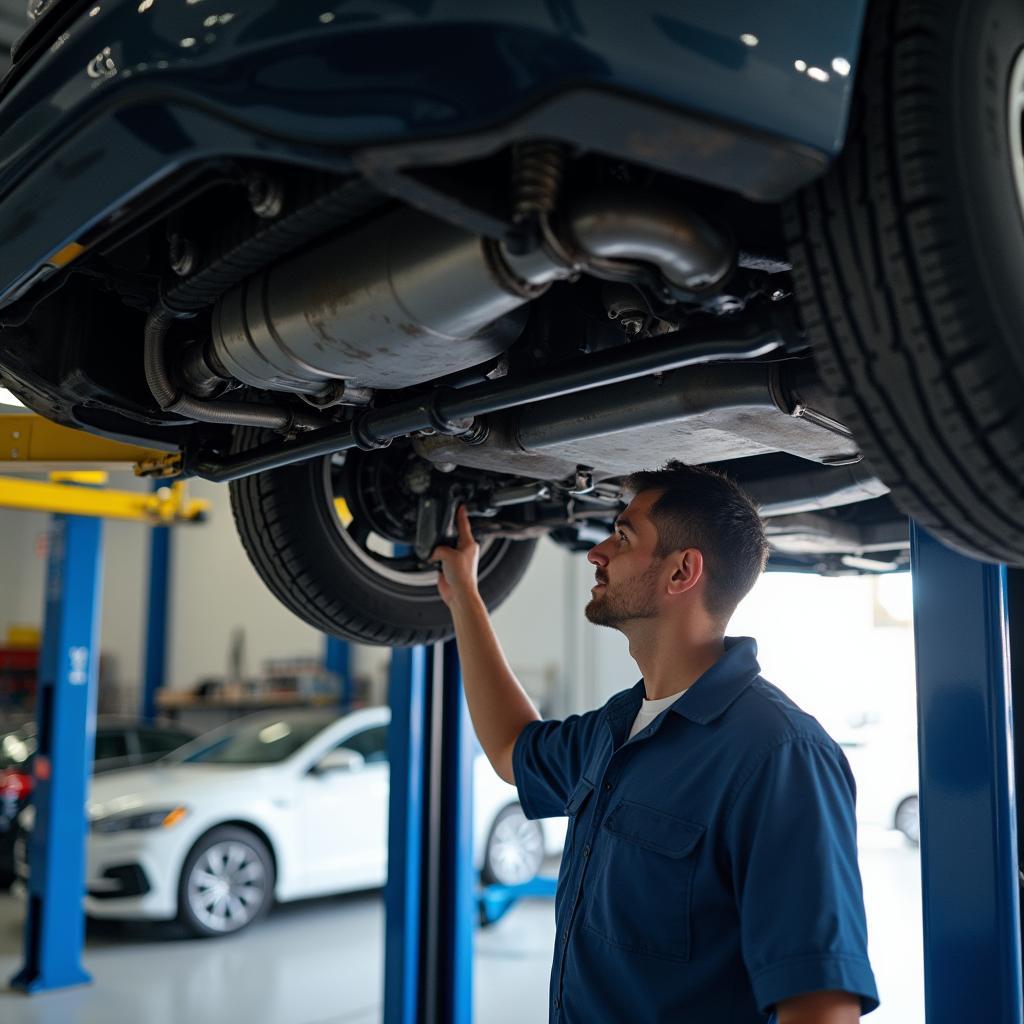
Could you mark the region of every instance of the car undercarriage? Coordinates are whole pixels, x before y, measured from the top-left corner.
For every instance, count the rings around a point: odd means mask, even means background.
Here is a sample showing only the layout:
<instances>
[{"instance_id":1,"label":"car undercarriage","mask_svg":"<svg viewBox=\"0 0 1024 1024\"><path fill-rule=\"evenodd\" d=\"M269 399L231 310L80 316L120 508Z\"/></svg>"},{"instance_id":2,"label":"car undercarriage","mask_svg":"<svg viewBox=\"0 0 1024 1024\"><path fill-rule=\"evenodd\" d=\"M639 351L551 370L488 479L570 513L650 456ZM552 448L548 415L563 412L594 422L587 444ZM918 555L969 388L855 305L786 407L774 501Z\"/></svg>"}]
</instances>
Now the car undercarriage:
<instances>
[{"instance_id":1,"label":"car undercarriage","mask_svg":"<svg viewBox=\"0 0 1024 1024\"><path fill-rule=\"evenodd\" d=\"M825 572L886 570L906 563L907 527L834 411L792 314L792 285L778 225L767 235L763 210L751 209L751 238L744 239L735 201L617 162L574 157L564 146L521 146L452 173L445 196L465 181L463 204L487 182L497 182L486 215L504 228L500 238L481 236L459 223L401 204L357 179L334 179L289 168L229 166L201 183L170 214L103 247L41 298L36 292L5 309L5 378L50 417L112 435L180 445L183 472L224 482L328 453L364 540L372 534L410 550L388 565L421 569L460 501L468 504L481 536L521 538L545 534L574 548L586 547L606 530L621 498L617 481L634 469L678 459L722 468L751 491L769 522L775 565ZM144 336L145 359L128 360Z\"/></svg>"},{"instance_id":2,"label":"car undercarriage","mask_svg":"<svg viewBox=\"0 0 1024 1024\"><path fill-rule=\"evenodd\" d=\"M302 12L268 0L190 35L196 12L117 5L91 13L72 0L50 5L18 46L0 90L0 272L0 381L32 409L57 422L166 451L141 472L228 482L240 537L263 580L291 610L318 628L370 643L415 644L451 634L429 555L464 503L483 543L480 586L491 608L515 587L540 536L581 551L609 530L626 474L673 460L718 468L747 488L766 518L773 567L833 574L892 571L908 565L908 516L967 554L1016 564L1023 560L1020 363L1012 309L996 324L989 292L1015 303L1014 268L1024 266L1024 233L1004 212L1024 205L1024 165L1019 158L1024 58L998 43L1010 86L1001 143L968 167L942 155L980 129L955 106L922 106L926 88L947 89L943 61L919 65L888 28L886 6L871 11L857 60L862 12L852 7L815 24L815 43L834 63L792 60L791 39L744 30L711 46L707 11L638 12L624 37L621 12L599 4L583 11L589 32L571 33L562 23L507 25L489 11L431 26L409 12L367 27L303 20ZM977 236L996 240L1005 259L977 260ZM881 72L893 65L920 89ZM66 100L46 100L62 80Z\"/></svg>"}]
</instances>

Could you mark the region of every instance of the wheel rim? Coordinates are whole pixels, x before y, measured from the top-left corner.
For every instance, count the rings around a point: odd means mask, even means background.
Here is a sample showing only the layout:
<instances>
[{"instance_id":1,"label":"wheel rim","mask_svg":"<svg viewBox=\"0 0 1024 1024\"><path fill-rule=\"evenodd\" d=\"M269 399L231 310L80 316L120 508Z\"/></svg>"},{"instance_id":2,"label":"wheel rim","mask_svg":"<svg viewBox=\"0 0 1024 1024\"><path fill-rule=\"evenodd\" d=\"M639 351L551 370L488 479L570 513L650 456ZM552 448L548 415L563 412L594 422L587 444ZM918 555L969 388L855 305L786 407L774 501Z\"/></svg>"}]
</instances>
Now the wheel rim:
<instances>
[{"instance_id":1,"label":"wheel rim","mask_svg":"<svg viewBox=\"0 0 1024 1024\"><path fill-rule=\"evenodd\" d=\"M187 885L187 897L190 909L196 920L209 930L224 933L238 930L246 925L258 914L266 899L266 870L262 861L254 849L243 842L232 840L217 843L201 854L191 870Z\"/></svg>"},{"instance_id":2,"label":"wheel rim","mask_svg":"<svg viewBox=\"0 0 1024 1024\"><path fill-rule=\"evenodd\" d=\"M1008 124L1010 144L1010 156L1014 181L1021 215L1024 219L1024 48L1016 56L1011 74L1008 99Z\"/></svg>"},{"instance_id":3,"label":"wheel rim","mask_svg":"<svg viewBox=\"0 0 1024 1024\"><path fill-rule=\"evenodd\" d=\"M918 799L914 796L903 801L898 809L895 822L897 829L903 833L911 842L919 843L919 816Z\"/></svg>"},{"instance_id":4,"label":"wheel rim","mask_svg":"<svg viewBox=\"0 0 1024 1024\"><path fill-rule=\"evenodd\" d=\"M496 822L491 835L488 848L488 862L490 873L498 883L508 885L521 884L535 877L543 859L543 839L540 827L537 823L526 818L521 812L506 815Z\"/></svg>"},{"instance_id":5,"label":"wheel rim","mask_svg":"<svg viewBox=\"0 0 1024 1024\"><path fill-rule=\"evenodd\" d=\"M420 568L414 556L396 554L396 544L392 539L374 532L370 526L353 517L346 521L340 513L334 518L340 538L345 547L358 561L375 575L393 584L416 589L433 598L437 594L438 570ZM478 581L482 585L513 541L507 538L483 537L480 542ZM324 460L323 466L325 487L336 508L339 488L332 478L332 463L330 458Z\"/></svg>"}]
</instances>

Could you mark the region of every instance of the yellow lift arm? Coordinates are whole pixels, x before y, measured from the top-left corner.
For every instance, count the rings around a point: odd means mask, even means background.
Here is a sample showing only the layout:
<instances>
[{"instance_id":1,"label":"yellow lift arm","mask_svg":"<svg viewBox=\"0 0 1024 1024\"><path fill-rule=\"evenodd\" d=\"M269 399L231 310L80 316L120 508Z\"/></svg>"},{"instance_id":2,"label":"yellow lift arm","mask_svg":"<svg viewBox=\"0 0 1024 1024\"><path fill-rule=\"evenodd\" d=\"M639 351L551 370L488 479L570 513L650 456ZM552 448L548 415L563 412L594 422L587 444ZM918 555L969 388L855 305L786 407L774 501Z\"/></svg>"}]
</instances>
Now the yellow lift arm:
<instances>
[{"instance_id":1,"label":"yellow lift arm","mask_svg":"<svg viewBox=\"0 0 1024 1024\"><path fill-rule=\"evenodd\" d=\"M33 413L1 413L0 418L0 470L104 470L131 469L139 476L171 477L180 474L181 458L179 453L146 448L103 438L84 431L59 425Z\"/></svg>"},{"instance_id":2,"label":"yellow lift arm","mask_svg":"<svg viewBox=\"0 0 1024 1024\"><path fill-rule=\"evenodd\" d=\"M151 493L106 489L95 486L106 483L108 470L130 468L138 475L165 477L180 473L180 454L114 441L60 425L32 413L0 413L0 470L52 470L49 482L0 475L0 508L6 508L101 517L161 525L199 520L209 508L209 501L187 498L185 483L180 480ZM89 484L94 486L72 486L68 484Z\"/></svg>"},{"instance_id":3,"label":"yellow lift arm","mask_svg":"<svg viewBox=\"0 0 1024 1024\"><path fill-rule=\"evenodd\" d=\"M95 479L82 480L86 473L53 473L50 482L0 476L0 508L6 508L118 519L161 525L200 519L211 504L207 500L187 498L183 481L151 493L69 485L69 483L100 483ZM90 479L98 474L88 473ZM57 482L54 477L68 482ZM105 479L106 473L97 475Z\"/></svg>"}]
</instances>

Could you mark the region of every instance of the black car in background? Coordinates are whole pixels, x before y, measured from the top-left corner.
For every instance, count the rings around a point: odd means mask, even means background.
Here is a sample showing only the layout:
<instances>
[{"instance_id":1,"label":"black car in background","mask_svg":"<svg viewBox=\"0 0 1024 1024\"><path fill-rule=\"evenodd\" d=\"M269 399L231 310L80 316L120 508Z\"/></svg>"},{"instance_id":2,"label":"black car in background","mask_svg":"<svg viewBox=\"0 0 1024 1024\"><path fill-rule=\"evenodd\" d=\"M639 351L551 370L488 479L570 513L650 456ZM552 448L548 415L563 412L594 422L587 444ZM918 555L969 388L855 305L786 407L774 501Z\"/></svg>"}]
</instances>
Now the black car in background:
<instances>
[{"instance_id":1,"label":"black car in background","mask_svg":"<svg viewBox=\"0 0 1024 1024\"><path fill-rule=\"evenodd\" d=\"M30 800L33 788L32 760L37 749L37 726L33 721L0 735L0 886L8 887L14 878L13 852L18 829L17 816ZM97 722L93 773L97 774L121 768L135 767L155 760L193 739L196 735L176 725L154 724L113 717L100 717Z\"/></svg>"}]
</instances>

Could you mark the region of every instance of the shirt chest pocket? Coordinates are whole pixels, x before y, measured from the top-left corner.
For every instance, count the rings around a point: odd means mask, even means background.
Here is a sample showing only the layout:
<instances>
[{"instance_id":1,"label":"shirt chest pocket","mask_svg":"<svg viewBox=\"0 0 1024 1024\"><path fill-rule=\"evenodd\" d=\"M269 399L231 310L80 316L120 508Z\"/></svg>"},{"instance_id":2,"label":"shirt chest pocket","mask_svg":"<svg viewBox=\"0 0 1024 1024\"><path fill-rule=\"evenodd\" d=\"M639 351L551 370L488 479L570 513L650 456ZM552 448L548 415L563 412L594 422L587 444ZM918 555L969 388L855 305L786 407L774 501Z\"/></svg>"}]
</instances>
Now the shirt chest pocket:
<instances>
[{"instance_id":1,"label":"shirt chest pocket","mask_svg":"<svg viewBox=\"0 0 1024 1024\"><path fill-rule=\"evenodd\" d=\"M603 825L599 851L585 884L590 891L584 916L583 927L616 947L642 954L677 961L688 961L691 949L691 895L695 868L704 826L631 801L620 801L608 814Z\"/></svg>"},{"instance_id":2,"label":"shirt chest pocket","mask_svg":"<svg viewBox=\"0 0 1024 1024\"><path fill-rule=\"evenodd\" d=\"M579 782L570 795L566 803L565 810L569 820L566 835L565 850L569 855L570 861L577 852L576 848L579 836L585 832L582 823L587 805L595 784L584 778Z\"/></svg>"}]
</instances>

